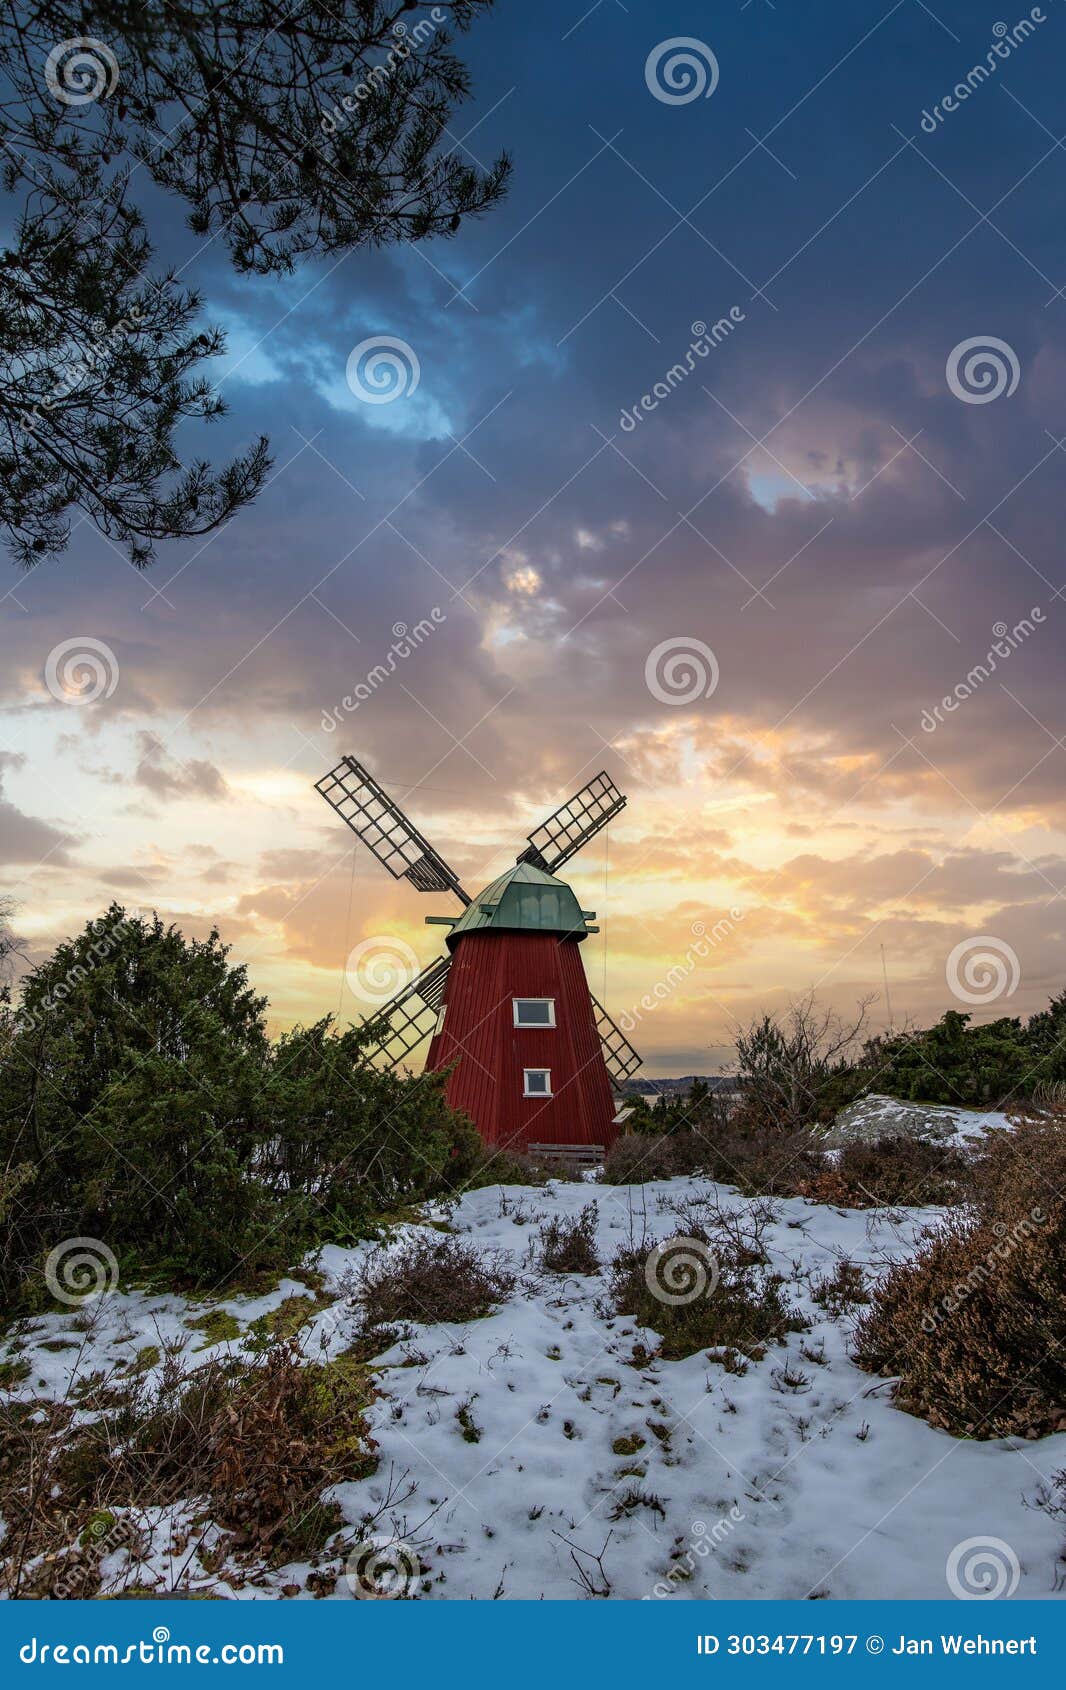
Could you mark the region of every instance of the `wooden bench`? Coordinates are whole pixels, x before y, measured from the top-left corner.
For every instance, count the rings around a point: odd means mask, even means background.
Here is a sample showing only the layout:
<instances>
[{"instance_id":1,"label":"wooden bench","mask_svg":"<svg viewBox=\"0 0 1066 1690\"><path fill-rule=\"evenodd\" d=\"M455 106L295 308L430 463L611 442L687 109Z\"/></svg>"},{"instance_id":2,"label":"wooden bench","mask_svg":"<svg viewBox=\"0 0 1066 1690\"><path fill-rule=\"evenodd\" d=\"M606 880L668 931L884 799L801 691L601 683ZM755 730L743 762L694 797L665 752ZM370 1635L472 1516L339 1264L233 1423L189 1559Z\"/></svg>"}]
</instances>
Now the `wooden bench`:
<instances>
[{"instance_id":1,"label":"wooden bench","mask_svg":"<svg viewBox=\"0 0 1066 1690\"><path fill-rule=\"evenodd\" d=\"M588 1168L602 1165L604 1158L604 1146L596 1144L529 1143L527 1153L531 1159L549 1165L555 1163L574 1168Z\"/></svg>"}]
</instances>

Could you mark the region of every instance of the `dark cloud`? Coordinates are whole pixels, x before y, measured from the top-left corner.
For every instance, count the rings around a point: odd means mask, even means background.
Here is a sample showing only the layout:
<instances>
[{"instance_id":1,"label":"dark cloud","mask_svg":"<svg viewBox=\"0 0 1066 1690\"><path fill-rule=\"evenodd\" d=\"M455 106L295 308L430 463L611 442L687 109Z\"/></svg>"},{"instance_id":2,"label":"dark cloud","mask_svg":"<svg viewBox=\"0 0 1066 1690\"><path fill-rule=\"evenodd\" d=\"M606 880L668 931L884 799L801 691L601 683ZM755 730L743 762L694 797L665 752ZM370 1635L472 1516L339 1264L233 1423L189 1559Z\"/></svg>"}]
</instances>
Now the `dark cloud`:
<instances>
[{"instance_id":1,"label":"dark cloud","mask_svg":"<svg viewBox=\"0 0 1066 1690\"><path fill-rule=\"evenodd\" d=\"M173 868L159 864L125 864L112 867L99 873L99 879L102 885L125 893L140 894L142 898L151 897L155 889L166 886L173 878Z\"/></svg>"},{"instance_id":2,"label":"dark cloud","mask_svg":"<svg viewBox=\"0 0 1066 1690\"><path fill-rule=\"evenodd\" d=\"M4 771L22 767L25 759L17 755L0 751L0 862L10 865L43 865L56 867L69 865L72 861L71 852L76 842L72 837L42 819L25 814L3 794Z\"/></svg>"},{"instance_id":3,"label":"dark cloud","mask_svg":"<svg viewBox=\"0 0 1066 1690\"><path fill-rule=\"evenodd\" d=\"M199 797L215 800L223 798L227 792L226 782L217 767L209 761L197 758L180 761L170 755L162 741L153 733L141 730L137 736L140 756L133 778L135 784L145 788L157 797L167 800L189 797Z\"/></svg>"}]
</instances>

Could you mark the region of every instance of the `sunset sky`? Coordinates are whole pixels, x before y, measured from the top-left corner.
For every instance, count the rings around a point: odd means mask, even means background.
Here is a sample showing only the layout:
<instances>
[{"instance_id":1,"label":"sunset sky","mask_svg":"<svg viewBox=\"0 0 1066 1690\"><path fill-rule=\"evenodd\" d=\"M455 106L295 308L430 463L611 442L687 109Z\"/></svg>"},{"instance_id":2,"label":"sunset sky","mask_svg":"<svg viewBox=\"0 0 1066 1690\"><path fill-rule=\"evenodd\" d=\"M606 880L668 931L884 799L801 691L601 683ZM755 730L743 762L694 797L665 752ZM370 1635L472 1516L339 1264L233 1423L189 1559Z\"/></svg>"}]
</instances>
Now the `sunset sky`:
<instances>
[{"instance_id":1,"label":"sunset sky","mask_svg":"<svg viewBox=\"0 0 1066 1690\"><path fill-rule=\"evenodd\" d=\"M457 907L390 881L316 794L312 783L347 751L367 762L474 892L512 862L531 826L602 767L628 796L628 809L573 864L573 885L602 928L583 948L591 985L618 1019L680 968L632 1035L650 1075L711 1072L728 1062L734 1025L810 989L843 1010L875 991L874 1025L886 1025L882 946L895 1025L967 1007L979 1018L1031 1012L1065 984L1066 844L1061 523L1066 473L1066 147L1059 140L1066 9L938 0L773 0L502 1L458 46L475 80L451 143L486 165L505 147L516 160L510 197L452 240L311 264L284 280L237 276L219 245L190 235L177 202L141 191L161 248L229 337L214 374L231 412L212 432L191 424L186 449L221 459L265 431L276 465L259 502L205 542L165 544L142 575L86 521L61 559L0 580L0 865L35 957L116 899L202 934L215 922L270 1003L273 1025L367 1010L344 975L349 952L368 937L433 958L442 933L423 919ZM371 404L347 374L352 348L383 336L411 350L395 398ZM66 642L103 644L107 684L91 704L49 690L49 656ZM664 100L672 40L695 40L704 92ZM418 623L425 637L354 710L341 703ZM685 359L717 322L717 345ZM978 952L999 966L966 973Z\"/></svg>"}]
</instances>

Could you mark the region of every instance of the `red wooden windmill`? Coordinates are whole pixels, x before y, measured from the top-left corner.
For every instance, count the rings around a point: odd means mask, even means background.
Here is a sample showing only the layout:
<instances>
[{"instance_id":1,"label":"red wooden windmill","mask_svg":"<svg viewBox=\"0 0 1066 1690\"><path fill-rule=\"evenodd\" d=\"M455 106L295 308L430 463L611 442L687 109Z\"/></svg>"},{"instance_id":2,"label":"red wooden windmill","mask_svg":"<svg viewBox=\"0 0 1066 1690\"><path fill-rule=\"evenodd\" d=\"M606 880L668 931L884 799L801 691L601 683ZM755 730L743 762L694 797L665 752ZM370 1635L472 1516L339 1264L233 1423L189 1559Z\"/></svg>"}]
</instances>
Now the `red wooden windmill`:
<instances>
[{"instance_id":1,"label":"red wooden windmill","mask_svg":"<svg viewBox=\"0 0 1066 1690\"><path fill-rule=\"evenodd\" d=\"M623 1117L611 1095L640 1065L640 1058L588 987L579 946L593 927L594 912L582 910L572 889L554 873L621 811L626 801L603 771L533 830L515 864L472 900L452 870L362 764L346 756L316 787L394 878L406 878L420 893L452 892L465 908L459 917L429 916L426 921L448 926L447 954L439 958L369 1019L370 1051L392 1066L404 1059L431 1033L427 1069L455 1066L447 1087L448 1102L471 1116L488 1144L513 1148L609 1146Z\"/></svg>"}]
</instances>

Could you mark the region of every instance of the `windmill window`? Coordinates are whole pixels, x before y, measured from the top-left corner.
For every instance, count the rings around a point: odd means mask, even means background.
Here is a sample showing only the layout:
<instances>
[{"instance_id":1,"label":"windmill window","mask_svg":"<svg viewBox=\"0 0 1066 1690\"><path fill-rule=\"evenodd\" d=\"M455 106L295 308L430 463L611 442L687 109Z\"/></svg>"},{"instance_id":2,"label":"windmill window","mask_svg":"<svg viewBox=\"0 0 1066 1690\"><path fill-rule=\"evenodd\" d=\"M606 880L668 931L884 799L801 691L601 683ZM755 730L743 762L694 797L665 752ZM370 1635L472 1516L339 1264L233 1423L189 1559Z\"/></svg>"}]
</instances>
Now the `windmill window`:
<instances>
[{"instance_id":1,"label":"windmill window","mask_svg":"<svg viewBox=\"0 0 1066 1690\"><path fill-rule=\"evenodd\" d=\"M551 1073L549 1069L539 1068L525 1068L523 1072L524 1078L524 1088L523 1095L527 1097L548 1097L552 1096L551 1085Z\"/></svg>"},{"instance_id":2,"label":"windmill window","mask_svg":"<svg viewBox=\"0 0 1066 1690\"><path fill-rule=\"evenodd\" d=\"M552 1028L556 1026L554 998L514 998L513 1003L513 1021L515 1027L541 1027Z\"/></svg>"},{"instance_id":3,"label":"windmill window","mask_svg":"<svg viewBox=\"0 0 1066 1690\"><path fill-rule=\"evenodd\" d=\"M440 1008L434 1028L434 1036L439 1035L443 1029L445 1020L445 1011L446 1007L443 1003Z\"/></svg>"}]
</instances>

